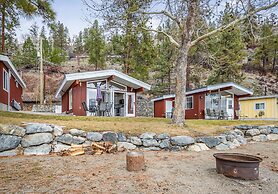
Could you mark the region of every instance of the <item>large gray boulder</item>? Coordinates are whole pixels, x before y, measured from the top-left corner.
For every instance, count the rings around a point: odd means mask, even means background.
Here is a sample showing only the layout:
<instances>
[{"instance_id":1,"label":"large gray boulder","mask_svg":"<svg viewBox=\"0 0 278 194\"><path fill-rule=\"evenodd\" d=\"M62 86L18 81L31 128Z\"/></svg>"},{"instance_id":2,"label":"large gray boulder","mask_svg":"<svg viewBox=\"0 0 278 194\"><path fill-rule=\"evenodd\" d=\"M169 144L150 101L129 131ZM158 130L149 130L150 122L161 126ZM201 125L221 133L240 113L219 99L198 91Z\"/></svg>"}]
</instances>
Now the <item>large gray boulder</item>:
<instances>
[{"instance_id":1,"label":"large gray boulder","mask_svg":"<svg viewBox=\"0 0 278 194\"><path fill-rule=\"evenodd\" d=\"M171 137L171 144L175 146L184 146L192 144L195 142L194 138L193 138L189 136L173 136L175 137Z\"/></svg>"},{"instance_id":2,"label":"large gray boulder","mask_svg":"<svg viewBox=\"0 0 278 194\"><path fill-rule=\"evenodd\" d=\"M21 144L23 147L35 146L43 144L45 144L49 143L53 141L53 137L52 134L48 133L35 133L37 134L33 134L27 135L22 139Z\"/></svg>"},{"instance_id":3,"label":"large gray boulder","mask_svg":"<svg viewBox=\"0 0 278 194\"><path fill-rule=\"evenodd\" d=\"M73 144L81 144L85 142L86 140L87 139L79 136L73 136L72 143Z\"/></svg>"},{"instance_id":4,"label":"large gray boulder","mask_svg":"<svg viewBox=\"0 0 278 194\"><path fill-rule=\"evenodd\" d=\"M26 126L26 134L41 133L49 132L53 132L54 129L50 126L46 124L34 123L36 124L30 124Z\"/></svg>"},{"instance_id":5,"label":"large gray boulder","mask_svg":"<svg viewBox=\"0 0 278 194\"><path fill-rule=\"evenodd\" d=\"M253 126L245 125L237 125L239 126L235 126L234 129L244 130L248 130L253 128Z\"/></svg>"},{"instance_id":6,"label":"large gray boulder","mask_svg":"<svg viewBox=\"0 0 278 194\"><path fill-rule=\"evenodd\" d=\"M51 145L47 144L43 144L39 146L34 146L25 148L24 151L24 155L46 155L50 153L51 149Z\"/></svg>"},{"instance_id":7,"label":"large gray boulder","mask_svg":"<svg viewBox=\"0 0 278 194\"><path fill-rule=\"evenodd\" d=\"M262 142L264 142L268 140L267 135L263 134L259 134L261 135L253 136L252 139L253 141Z\"/></svg>"},{"instance_id":8,"label":"large gray boulder","mask_svg":"<svg viewBox=\"0 0 278 194\"><path fill-rule=\"evenodd\" d=\"M171 147L170 140L171 139L164 139L159 143L159 147L163 149L169 149Z\"/></svg>"},{"instance_id":9,"label":"large gray boulder","mask_svg":"<svg viewBox=\"0 0 278 194\"><path fill-rule=\"evenodd\" d=\"M260 130L258 129L251 129L247 130L245 134L247 135L245 136L252 136L252 137L260 134Z\"/></svg>"},{"instance_id":10,"label":"large gray boulder","mask_svg":"<svg viewBox=\"0 0 278 194\"><path fill-rule=\"evenodd\" d=\"M131 143L125 142L118 142L117 145L117 149L118 151L133 150L137 148L136 146Z\"/></svg>"},{"instance_id":11,"label":"large gray boulder","mask_svg":"<svg viewBox=\"0 0 278 194\"><path fill-rule=\"evenodd\" d=\"M276 134L278 134L278 127L273 127L271 131L271 133Z\"/></svg>"},{"instance_id":12,"label":"large gray boulder","mask_svg":"<svg viewBox=\"0 0 278 194\"><path fill-rule=\"evenodd\" d=\"M278 140L278 134L268 134L267 137L268 140L273 141Z\"/></svg>"},{"instance_id":13,"label":"large gray boulder","mask_svg":"<svg viewBox=\"0 0 278 194\"><path fill-rule=\"evenodd\" d=\"M71 146L59 143L55 145L54 144L53 151L54 152L56 152L54 153L64 151L70 149L71 147Z\"/></svg>"},{"instance_id":14,"label":"large gray boulder","mask_svg":"<svg viewBox=\"0 0 278 194\"><path fill-rule=\"evenodd\" d=\"M113 132L105 132L107 133L103 133L103 138L102 136L103 141L106 141L114 143L113 144L117 142L118 140L117 134Z\"/></svg>"},{"instance_id":15,"label":"large gray boulder","mask_svg":"<svg viewBox=\"0 0 278 194\"><path fill-rule=\"evenodd\" d=\"M61 136L63 134L63 130L61 126L54 126L53 129L53 135L56 136Z\"/></svg>"},{"instance_id":16,"label":"large gray boulder","mask_svg":"<svg viewBox=\"0 0 278 194\"><path fill-rule=\"evenodd\" d=\"M142 149L145 149L143 150L150 151L159 151L162 149L158 147L146 147Z\"/></svg>"},{"instance_id":17,"label":"large gray boulder","mask_svg":"<svg viewBox=\"0 0 278 194\"><path fill-rule=\"evenodd\" d=\"M0 135L0 152L13 149L17 147L20 143L21 141L21 137L9 135Z\"/></svg>"},{"instance_id":18,"label":"large gray boulder","mask_svg":"<svg viewBox=\"0 0 278 194\"><path fill-rule=\"evenodd\" d=\"M163 134L159 134L157 137L157 139L161 140L168 139L170 137L169 134L165 133L161 133Z\"/></svg>"},{"instance_id":19,"label":"large gray boulder","mask_svg":"<svg viewBox=\"0 0 278 194\"><path fill-rule=\"evenodd\" d=\"M0 151L0 156L14 156L18 155L18 152L20 152L16 149L11 149L13 150L9 150L1 152Z\"/></svg>"},{"instance_id":20,"label":"large gray boulder","mask_svg":"<svg viewBox=\"0 0 278 194\"><path fill-rule=\"evenodd\" d=\"M11 135L13 135L23 137L25 134L26 130L23 128L16 125L4 125L0 124L0 134Z\"/></svg>"},{"instance_id":21,"label":"large gray boulder","mask_svg":"<svg viewBox=\"0 0 278 194\"><path fill-rule=\"evenodd\" d=\"M216 150L221 150L222 151L230 149L229 145L228 145L224 143L220 143L219 145L215 146Z\"/></svg>"},{"instance_id":22,"label":"large gray boulder","mask_svg":"<svg viewBox=\"0 0 278 194\"><path fill-rule=\"evenodd\" d=\"M153 139L156 135L156 133L148 132L141 134L140 137L142 139Z\"/></svg>"},{"instance_id":23,"label":"large gray boulder","mask_svg":"<svg viewBox=\"0 0 278 194\"><path fill-rule=\"evenodd\" d=\"M102 140L103 135L101 133L97 132L88 132L86 138L91 141L96 142L98 142Z\"/></svg>"},{"instance_id":24,"label":"large gray boulder","mask_svg":"<svg viewBox=\"0 0 278 194\"><path fill-rule=\"evenodd\" d=\"M69 132L71 135L76 136L86 137L86 132L82 130L78 129L70 129Z\"/></svg>"},{"instance_id":25,"label":"large gray boulder","mask_svg":"<svg viewBox=\"0 0 278 194\"><path fill-rule=\"evenodd\" d=\"M159 142L158 144L157 140L153 139L142 139L143 145L143 146L148 147L154 147L159 146Z\"/></svg>"},{"instance_id":26,"label":"large gray boulder","mask_svg":"<svg viewBox=\"0 0 278 194\"><path fill-rule=\"evenodd\" d=\"M120 132L121 133L117 133L118 141L121 142L126 142L127 140L127 139L124 133Z\"/></svg>"},{"instance_id":27,"label":"large gray boulder","mask_svg":"<svg viewBox=\"0 0 278 194\"><path fill-rule=\"evenodd\" d=\"M73 136L69 134L64 134L56 138L56 141L62 143L69 145L71 145L73 142Z\"/></svg>"},{"instance_id":28,"label":"large gray boulder","mask_svg":"<svg viewBox=\"0 0 278 194\"><path fill-rule=\"evenodd\" d=\"M142 143L141 139L135 136L131 136L133 137L130 137L130 142L135 145L139 146L143 144Z\"/></svg>"},{"instance_id":29,"label":"large gray boulder","mask_svg":"<svg viewBox=\"0 0 278 194\"><path fill-rule=\"evenodd\" d=\"M189 151L199 152L204 151L211 150L205 145L207 144L201 143L194 143L196 144L189 145L187 149Z\"/></svg>"},{"instance_id":30,"label":"large gray boulder","mask_svg":"<svg viewBox=\"0 0 278 194\"><path fill-rule=\"evenodd\" d=\"M208 136L210 137L200 137L196 139L196 142L199 143L205 143L207 147L212 148L218 145L224 141L220 138L218 137Z\"/></svg>"},{"instance_id":31,"label":"large gray boulder","mask_svg":"<svg viewBox=\"0 0 278 194\"><path fill-rule=\"evenodd\" d=\"M259 129L260 133L260 134L264 134L267 135L271 133L271 129L267 127L265 128L263 128Z\"/></svg>"}]
</instances>

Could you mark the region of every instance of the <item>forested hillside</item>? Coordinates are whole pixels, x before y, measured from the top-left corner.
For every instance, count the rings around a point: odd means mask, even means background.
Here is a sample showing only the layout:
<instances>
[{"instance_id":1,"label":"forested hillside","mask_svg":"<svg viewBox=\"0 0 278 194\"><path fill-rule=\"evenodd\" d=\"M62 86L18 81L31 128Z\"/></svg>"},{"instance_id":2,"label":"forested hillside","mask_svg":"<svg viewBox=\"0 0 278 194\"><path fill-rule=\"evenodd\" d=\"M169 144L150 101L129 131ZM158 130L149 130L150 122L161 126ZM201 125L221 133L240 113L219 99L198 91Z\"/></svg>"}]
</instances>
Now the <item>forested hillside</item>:
<instances>
[{"instance_id":1,"label":"forested hillside","mask_svg":"<svg viewBox=\"0 0 278 194\"><path fill-rule=\"evenodd\" d=\"M5 31L5 49L4 53L9 55L17 68L23 72L23 77L29 86L24 94L34 97L37 93L39 58L38 53L40 42L42 42L44 69L46 76L46 95L51 100L58 84L64 73L108 69L117 69L148 83L152 84L153 88L150 93L155 96L174 92L176 73L175 65L178 55L177 48L169 38L163 32L179 35L176 23L169 19L161 20L155 31L149 29L152 25L153 18L147 15L143 16L139 14L149 7L151 1L133 1L132 6L129 1L117 4L102 14L104 22L100 23L94 18L88 28L82 29L79 34L71 37L67 27L61 22L53 22L41 28L34 24L20 43L17 38L14 31L18 23L15 17L13 22L7 23L8 30ZM219 34L210 37L202 41L190 50L188 58L189 67L187 81L187 88L192 89L206 85L232 81L253 89L257 95L278 93L278 66L277 62L278 54L278 38L277 17L274 13L262 18L258 13L249 17L241 23L230 27ZM224 25L238 18L239 14L227 3L220 13L220 17L209 21L201 16L195 21L194 26L204 26L202 31L195 32L193 36L197 37L207 31L213 30L220 25Z\"/></svg>"}]
</instances>

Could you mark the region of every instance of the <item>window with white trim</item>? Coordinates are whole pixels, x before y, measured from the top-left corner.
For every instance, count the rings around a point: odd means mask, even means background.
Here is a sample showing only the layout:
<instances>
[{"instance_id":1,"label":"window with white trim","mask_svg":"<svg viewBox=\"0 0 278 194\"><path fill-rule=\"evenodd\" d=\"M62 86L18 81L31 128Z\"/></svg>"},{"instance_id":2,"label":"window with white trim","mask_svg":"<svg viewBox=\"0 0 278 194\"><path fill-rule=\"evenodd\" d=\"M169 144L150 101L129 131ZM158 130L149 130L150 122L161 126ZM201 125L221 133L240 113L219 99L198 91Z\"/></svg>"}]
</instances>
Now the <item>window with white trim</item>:
<instances>
[{"instance_id":1,"label":"window with white trim","mask_svg":"<svg viewBox=\"0 0 278 194\"><path fill-rule=\"evenodd\" d=\"M188 96L187 98L186 96L185 109L193 109L193 96Z\"/></svg>"},{"instance_id":2,"label":"window with white trim","mask_svg":"<svg viewBox=\"0 0 278 194\"><path fill-rule=\"evenodd\" d=\"M15 85L16 83L16 88L20 87L19 86L17 80L16 82Z\"/></svg>"},{"instance_id":3,"label":"window with white trim","mask_svg":"<svg viewBox=\"0 0 278 194\"><path fill-rule=\"evenodd\" d=\"M265 103L263 102L259 102L261 103L255 103L255 110L265 110Z\"/></svg>"},{"instance_id":4,"label":"window with white trim","mask_svg":"<svg viewBox=\"0 0 278 194\"><path fill-rule=\"evenodd\" d=\"M70 89L69 92L69 110L73 109L72 108L72 89Z\"/></svg>"},{"instance_id":5,"label":"window with white trim","mask_svg":"<svg viewBox=\"0 0 278 194\"><path fill-rule=\"evenodd\" d=\"M3 71L3 89L8 92L9 81L9 77L8 73L4 68Z\"/></svg>"}]
</instances>

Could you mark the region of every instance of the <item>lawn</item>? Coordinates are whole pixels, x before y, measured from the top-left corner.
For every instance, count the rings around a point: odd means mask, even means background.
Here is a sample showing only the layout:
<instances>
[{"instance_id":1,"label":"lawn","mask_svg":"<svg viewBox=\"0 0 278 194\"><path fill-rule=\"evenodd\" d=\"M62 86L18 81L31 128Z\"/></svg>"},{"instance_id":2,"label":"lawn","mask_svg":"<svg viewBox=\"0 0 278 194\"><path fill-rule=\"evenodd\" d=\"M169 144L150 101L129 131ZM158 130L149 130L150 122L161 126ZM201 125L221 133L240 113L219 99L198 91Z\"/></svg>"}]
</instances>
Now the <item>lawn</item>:
<instances>
[{"instance_id":1,"label":"lawn","mask_svg":"<svg viewBox=\"0 0 278 194\"><path fill-rule=\"evenodd\" d=\"M144 132L167 133L171 135L190 135L194 136L205 135L211 135L218 134L224 131L229 130L232 126L237 125L278 125L278 121L262 121L258 120L254 121L229 120L186 120L186 127L182 128L172 125L170 119L160 118L155 118L139 117L135 118L117 117L95 117L73 116L55 116L45 115L31 114L11 112L4 112L0 111L0 123L5 124L15 124L19 125L23 122L39 122L44 123L55 124L65 126L65 129L75 128L82 129L86 131L111 131L124 132L127 134L140 134Z\"/></svg>"}]
</instances>

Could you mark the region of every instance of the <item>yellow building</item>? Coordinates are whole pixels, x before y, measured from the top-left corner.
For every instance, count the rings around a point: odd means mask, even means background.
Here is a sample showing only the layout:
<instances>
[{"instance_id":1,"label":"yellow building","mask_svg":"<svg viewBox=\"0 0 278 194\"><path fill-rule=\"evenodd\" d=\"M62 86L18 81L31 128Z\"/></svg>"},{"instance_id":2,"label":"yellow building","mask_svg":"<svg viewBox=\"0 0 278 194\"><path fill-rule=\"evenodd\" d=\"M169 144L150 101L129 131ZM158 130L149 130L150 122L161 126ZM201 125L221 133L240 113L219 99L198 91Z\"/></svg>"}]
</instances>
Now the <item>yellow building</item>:
<instances>
[{"instance_id":1,"label":"yellow building","mask_svg":"<svg viewBox=\"0 0 278 194\"><path fill-rule=\"evenodd\" d=\"M278 119L278 106L277 101L278 95L275 95L271 96L263 96L251 97L241 98L239 99L240 109L240 118L243 119Z\"/></svg>"}]
</instances>

